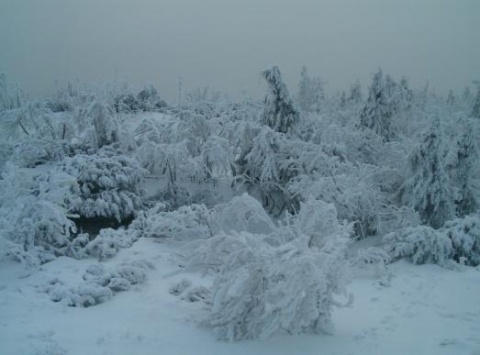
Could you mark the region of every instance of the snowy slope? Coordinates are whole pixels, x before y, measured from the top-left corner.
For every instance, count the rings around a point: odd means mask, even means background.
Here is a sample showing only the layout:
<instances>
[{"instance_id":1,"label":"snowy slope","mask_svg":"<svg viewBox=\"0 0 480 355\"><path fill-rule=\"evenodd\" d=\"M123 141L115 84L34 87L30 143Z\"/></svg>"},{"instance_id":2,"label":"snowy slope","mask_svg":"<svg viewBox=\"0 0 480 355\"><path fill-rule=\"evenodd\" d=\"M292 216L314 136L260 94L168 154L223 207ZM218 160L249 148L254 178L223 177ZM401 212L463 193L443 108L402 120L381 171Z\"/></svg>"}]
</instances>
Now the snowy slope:
<instances>
[{"instance_id":1,"label":"snowy slope","mask_svg":"<svg viewBox=\"0 0 480 355\"><path fill-rule=\"evenodd\" d=\"M59 258L42 266L41 270L28 275L20 264L4 260L0 266L0 355L32 354L186 354L208 355L221 354L466 354L480 354L480 269L470 268L452 271L432 265L418 266L402 261L389 266L392 276L390 286L382 286L375 278L357 277L348 288L355 296L353 307L336 309L334 316L336 331L333 335L307 335L297 336L279 335L264 341L246 341L230 343L216 341L211 333L195 324L204 307L203 302L189 302L186 297L188 290L176 296L170 292L172 287L183 280L191 281L191 288L210 284L210 278L195 274L180 273L174 257L175 247L157 243L151 239L141 239L130 248L121 250L113 259L102 263L106 269L113 269L120 264L140 260L152 262L156 268L147 271L147 280L124 292L115 293L111 300L88 308L76 308L52 302L49 295L43 291L52 279L73 287L85 283L82 277L89 266L98 263L94 260L76 260L68 258Z\"/></svg>"}]
</instances>

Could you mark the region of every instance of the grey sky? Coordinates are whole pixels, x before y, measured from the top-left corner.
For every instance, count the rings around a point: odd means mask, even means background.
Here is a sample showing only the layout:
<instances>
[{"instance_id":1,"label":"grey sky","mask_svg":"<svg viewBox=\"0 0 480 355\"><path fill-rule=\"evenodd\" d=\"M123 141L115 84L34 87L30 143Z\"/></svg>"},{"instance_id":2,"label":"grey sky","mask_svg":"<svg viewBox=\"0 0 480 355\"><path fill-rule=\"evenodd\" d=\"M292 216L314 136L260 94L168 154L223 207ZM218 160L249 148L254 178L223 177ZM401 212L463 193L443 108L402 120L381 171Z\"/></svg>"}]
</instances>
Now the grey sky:
<instances>
[{"instance_id":1,"label":"grey sky","mask_svg":"<svg viewBox=\"0 0 480 355\"><path fill-rule=\"evenodd\" d=\"M459 92L474 79L480 79L480 0L190 0L0 0L0 70L34 96L45 96L70 81L83 84L102 83L117 79L138 86L151 82L158 87L161 95L170 100L174 100L178 76L183 76L185 90L207 85L234 95L244 90L255 96L262 94L264 87L257 73L272 63L278 64L292 91L296 90L301 66L306 65L312 75L319 75L328 83L327 90L331 93L349 86L358 78L365 87L372 72L379 67L396 78L406 74L413 87L423 87L427 81L442 94L451 88Z\"/></svg>"}]
</instances>

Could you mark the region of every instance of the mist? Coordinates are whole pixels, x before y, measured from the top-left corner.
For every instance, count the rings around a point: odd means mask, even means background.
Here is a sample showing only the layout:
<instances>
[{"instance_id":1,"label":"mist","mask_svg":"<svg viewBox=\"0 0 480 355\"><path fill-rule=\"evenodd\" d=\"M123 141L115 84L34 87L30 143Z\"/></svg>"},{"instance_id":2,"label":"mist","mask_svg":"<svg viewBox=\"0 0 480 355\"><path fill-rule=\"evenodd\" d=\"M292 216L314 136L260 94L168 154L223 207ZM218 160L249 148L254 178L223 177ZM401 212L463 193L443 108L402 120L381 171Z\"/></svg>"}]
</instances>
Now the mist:
<instances>
[{"instance_id":1,"label":"mist","mask_svg":"<svg viewBox=\"0 0 480 355\"><path fill-rule=\"evenodd\" d=\"M75 84L101 84L112 81L125 82L138 87L151 83L158 88L161 96L170 101L175 100L178 78L182 78L185 91L207 86L237 97L246 92L253 97L263 95L264 85L257 74L270 64L278 64L291 91L295 91L302 65L307 66L311 75L320 76L327 83L326 90L330 95L347 88L358 79L366 87L372 73L379 67L394 77L407 76L412 87L422 88L427 82L437 93L444 94L450 89L460 92L475 79L480 79L480 1L476 0L316 0L241 0L0 0L0 71L34 97L45 97L71 82Z\"/></svg>"}]
</instances>

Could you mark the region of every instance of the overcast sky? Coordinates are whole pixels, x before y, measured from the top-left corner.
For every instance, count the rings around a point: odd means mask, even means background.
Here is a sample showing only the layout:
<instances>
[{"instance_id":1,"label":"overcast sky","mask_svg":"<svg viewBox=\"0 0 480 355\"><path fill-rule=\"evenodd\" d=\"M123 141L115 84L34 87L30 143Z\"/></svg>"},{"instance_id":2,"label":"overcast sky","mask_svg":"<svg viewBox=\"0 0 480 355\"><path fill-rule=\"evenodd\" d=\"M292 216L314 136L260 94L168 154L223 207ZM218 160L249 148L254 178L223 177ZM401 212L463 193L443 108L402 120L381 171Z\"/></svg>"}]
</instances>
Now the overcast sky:
<instances>
[{"instance_id":1,"label":"overcast sky","mask_svg":"<svg viewBox=\"0 0 480 355\"><path fill-rule=\"evenodd\" d=\"M207 86L235 95L245 90L255 97L263 94L264 86L257 73L271 64L278 64L291 90L296 92L301 66L306 65L311 75L321 76L328 84L327 90L330 94L345 88L358 79L366 86L372 73L379 67L396 78L406 74L412 87L423 87L428 79L431 87L443 95L450 88L460 92L475 79L480 79L480 0L144 0L0 0L0 72L6 73L9 81L17 83L35 98L48 95L68 82L94 84L116 80L129 82L136 87L152 82L167 100L174 100L178 76L183 78L185 90Z\"/></svg>"}]
</instances>

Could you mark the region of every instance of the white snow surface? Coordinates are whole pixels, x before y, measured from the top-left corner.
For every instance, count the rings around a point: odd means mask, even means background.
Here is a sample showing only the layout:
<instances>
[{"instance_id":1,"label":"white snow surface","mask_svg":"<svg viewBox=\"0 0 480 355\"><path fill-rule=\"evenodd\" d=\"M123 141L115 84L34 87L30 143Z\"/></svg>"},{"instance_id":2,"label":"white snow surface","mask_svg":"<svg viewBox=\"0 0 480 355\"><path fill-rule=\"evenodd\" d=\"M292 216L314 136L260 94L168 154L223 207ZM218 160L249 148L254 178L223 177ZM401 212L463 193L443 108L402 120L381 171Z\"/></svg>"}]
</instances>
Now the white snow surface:
<instances>
[{"instance_id":1,"label":"white snow surface","mask_svg":"<svg viewBox=\"0 0 480 355\"><path fill-rule=\"evenodd\" d=\"M389 266L390 281L385 284L378 279L357 273L349 287L355 298L352 307L336 308L333 317L336 331L331 335L309 335L293 336L279 334L267 340L242 341L232 343L217 341L212 332L199 326L197 321L205 308L204 302L189 302L189 290L202 290L202 286L210 286L212 279L208 276L182 272L175 257L176 246L142 238L130 248L121 250L114 258L101 263L106 270L113 270L119 265L140 261L153 263L155 269L148 269L146 281L132 286L128 291L115 293L112 299L88 308L70 307L61 302L54 303L44 290L52 281L61 282L67 287L79 287L86 282L82 277L89 266L99 263L94 260L78 260L62 257L43 265L39 270L28 272L18 263L4 259L0 264L0 355L32 354L36 355L79 354L119 355L126 354L212 355L219 354L304 354L436 354L480 354L480 269L467 267L450 270L434 265L413 265L406 261L397 262Z\"/></svg>"}]
</instances>

